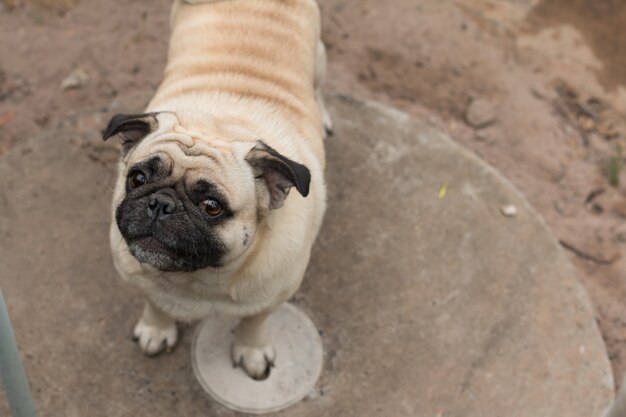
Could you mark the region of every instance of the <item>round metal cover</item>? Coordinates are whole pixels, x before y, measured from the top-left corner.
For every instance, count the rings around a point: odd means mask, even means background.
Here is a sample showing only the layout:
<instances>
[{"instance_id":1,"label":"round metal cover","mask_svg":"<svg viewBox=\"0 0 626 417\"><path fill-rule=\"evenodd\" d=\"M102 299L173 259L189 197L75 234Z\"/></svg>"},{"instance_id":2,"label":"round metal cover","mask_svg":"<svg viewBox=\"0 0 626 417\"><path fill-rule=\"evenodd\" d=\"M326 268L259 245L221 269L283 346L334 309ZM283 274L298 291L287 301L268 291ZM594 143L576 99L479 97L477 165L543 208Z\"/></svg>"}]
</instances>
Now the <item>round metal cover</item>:
<instances>
[{"instance_id":1,"label":"round metal cover","mask_svg":"<svg viewBox=\"0 0 626 417\"><path fill-rule=\"evenodd\" d=\"M192 345L192 360L194 372L198 380L207 393L218 402L231 409L242 412L258 414L280 411L300 401L313 389L321 373L323 358L322 344L317 330L309 318L294 306L285 303L268 318L268 326L276 351L276 360L268 378L261 381L252 380L241 368L233 368L230 352L233 341L232 329L237 325L237 319L223 320L207 319L199 324Z\"/></svg>"}]
</instances>

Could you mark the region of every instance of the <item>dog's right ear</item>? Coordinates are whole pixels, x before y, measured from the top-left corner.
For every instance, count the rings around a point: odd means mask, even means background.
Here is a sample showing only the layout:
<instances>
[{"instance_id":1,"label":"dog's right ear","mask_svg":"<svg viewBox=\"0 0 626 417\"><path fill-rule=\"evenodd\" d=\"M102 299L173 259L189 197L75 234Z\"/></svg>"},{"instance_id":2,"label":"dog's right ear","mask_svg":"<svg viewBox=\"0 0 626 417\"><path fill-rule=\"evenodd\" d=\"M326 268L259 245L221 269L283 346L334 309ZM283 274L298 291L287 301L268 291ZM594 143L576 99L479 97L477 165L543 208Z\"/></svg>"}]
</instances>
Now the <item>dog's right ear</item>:
<instances>
[{"instance_id":1,"label":"dog's right ear","mask_svg":"<svg viewBox=\"0 0 626 417\"><path fill-rule=\"evenodd\" d=\"M138 143L144 138L158 128L158 121L155 113L146 113L144 114L117 114L111 119L107 127L102 133L103 140L106 140L115 135L119 134L122 147L122 156L124 156Z\"/></svg>"}]
</instances>

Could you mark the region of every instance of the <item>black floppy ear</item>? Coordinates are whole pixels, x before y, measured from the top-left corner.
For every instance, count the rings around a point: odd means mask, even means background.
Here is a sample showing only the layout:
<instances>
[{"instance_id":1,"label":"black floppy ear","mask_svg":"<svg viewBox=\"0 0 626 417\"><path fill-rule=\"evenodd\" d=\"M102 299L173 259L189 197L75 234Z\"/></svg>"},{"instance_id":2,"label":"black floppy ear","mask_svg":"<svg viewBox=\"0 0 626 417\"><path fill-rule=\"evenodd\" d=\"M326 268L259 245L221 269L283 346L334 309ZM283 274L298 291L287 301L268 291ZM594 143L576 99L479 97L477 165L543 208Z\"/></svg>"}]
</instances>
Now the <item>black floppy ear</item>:
<instances>
[{"instance_id":1,"label":"black floppy ear","mask_svg":"<svg viewBox=\"0 0 626 417\"><path fill-rule=\"evenodd\" d=\"M158 121L155 113L148 113L144 114L117 114L111 119L106 129L103 130L102 135L104 141L115 135L119 134L122 147L122 156L126 155L130 149L138 143L144 138L158 128Z\"/></svg>"},{"instance_id":2,"label":"black floppy ear","mask_svg":"<svg viewBox=\"0 0 626 417\"><path fill-rule=\"evenodd\" d=\"M275 209L281 207L291 188L293 185L301 195L305 197L309 194L310 174L309 169L305 166L289 159L280 154L275 150L261 141L259 141L248 153L245 159L252 166L256 178L262 178L269 192L270 202L270 208Z\"/></svg>"}]
</instances>

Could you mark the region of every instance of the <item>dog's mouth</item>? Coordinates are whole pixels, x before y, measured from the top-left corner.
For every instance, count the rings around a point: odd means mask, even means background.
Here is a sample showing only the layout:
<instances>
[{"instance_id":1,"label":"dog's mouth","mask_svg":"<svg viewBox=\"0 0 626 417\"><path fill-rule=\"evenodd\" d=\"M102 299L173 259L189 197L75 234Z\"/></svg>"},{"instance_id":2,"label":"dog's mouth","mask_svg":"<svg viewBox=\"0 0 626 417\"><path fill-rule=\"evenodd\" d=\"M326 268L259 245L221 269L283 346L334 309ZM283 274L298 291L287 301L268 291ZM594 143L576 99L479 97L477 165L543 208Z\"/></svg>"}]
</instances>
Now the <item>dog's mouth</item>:
<instances>
[{"instance_id":1,"label":"dog's mouth","mask_svg":"<svg viewBox=\"0 0 626 417\"><path fill-rule=\"evenodd\" d=\"M142 251L147 252L167 255L173 258L177 257L177 253L171 248L152 236L147 236L141 238L135 239L130 243L129 247L139 249Z\"/></svg>"},{"instance_id":2,"label":"dog's mouth","mask_svg":"<svg viewBox=\"0 0 626 417\"><path fill-rule=\"evenodd\" d=\"M180 255L173 249L157 239L151 236L135 239L131 242L129 242L128 247L132 255L141 262L149 264L163 270L168 270L179 269L174 267L174 265L180 263Z\"/></svg>"},{"instance_id":3,"label":"dog's mouth","mask_svg":"<svg viewBox=\"0 0 626 417\"><path fill-rule=\"evenodd\" d=\"M134 239L127 244L130 252L139 262L148 264L153 266L160 270L169 272L182 271L191 272L208 266L197 253L195 256L180 252L156 238L152 236L148 236Z\"/></svg>"}]
</instances>

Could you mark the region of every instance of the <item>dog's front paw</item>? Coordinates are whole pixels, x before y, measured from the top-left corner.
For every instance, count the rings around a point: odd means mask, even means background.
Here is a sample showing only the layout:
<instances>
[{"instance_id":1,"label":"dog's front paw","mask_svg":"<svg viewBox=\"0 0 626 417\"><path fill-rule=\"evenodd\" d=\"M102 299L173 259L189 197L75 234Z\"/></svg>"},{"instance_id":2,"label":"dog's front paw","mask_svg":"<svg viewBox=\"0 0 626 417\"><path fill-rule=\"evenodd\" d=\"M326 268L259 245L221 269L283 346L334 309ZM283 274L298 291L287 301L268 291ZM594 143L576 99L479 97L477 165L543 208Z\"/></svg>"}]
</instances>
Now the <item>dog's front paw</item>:
<instances>
[{"instance_id":1,"label":"dog's front paw","mask_svg":"<svg viewBox=\"0 0 626 417\"><path fill-rule=\"evenodd\" d=\"M143 318L137 323L134 329L134 337L138 342L142 350L146 355L153 356L165 350L169 351L176 345L177 339L177 328L175 322L165 327L159 327L147 324Z\"/></svg>"},{"instance_id":2,"label":"dog's front paw","mask_svg":"<svg viewBox=\"0 0 626 417\"><path fill-rule=\"evenodd\" d=\"M242 367L247 374L252 378L256 380L262 380L268 377L270 373L270 369L274 366L275 355L275 351L272 345L270 345L260 348L247 346L235 343L232 349L232 357L234 367Z\"/></svg>"}]
</instances>

